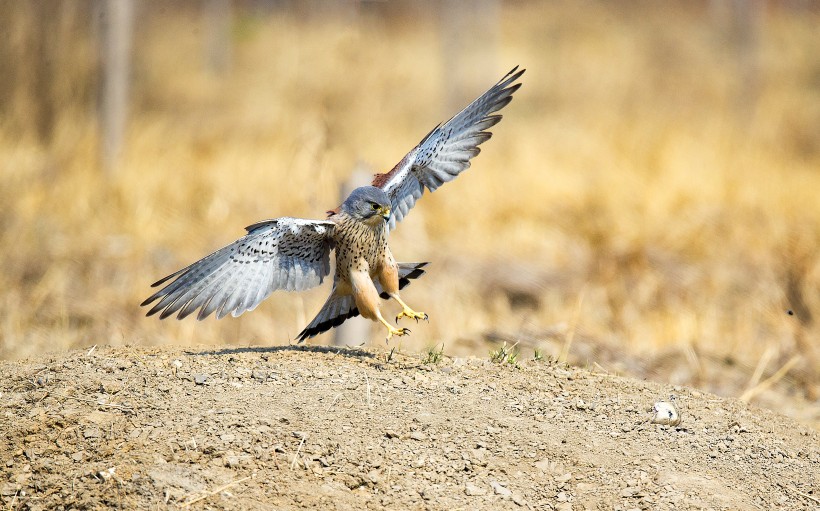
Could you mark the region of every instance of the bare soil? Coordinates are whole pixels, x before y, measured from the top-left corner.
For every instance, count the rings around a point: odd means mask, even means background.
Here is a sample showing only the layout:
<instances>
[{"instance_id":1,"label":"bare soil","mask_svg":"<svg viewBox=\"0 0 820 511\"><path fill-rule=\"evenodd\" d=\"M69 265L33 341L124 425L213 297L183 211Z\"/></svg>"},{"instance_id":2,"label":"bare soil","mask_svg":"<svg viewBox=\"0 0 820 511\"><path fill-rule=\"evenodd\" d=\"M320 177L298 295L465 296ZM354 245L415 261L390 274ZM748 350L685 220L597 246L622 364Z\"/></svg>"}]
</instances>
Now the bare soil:
<instances>
[{"instance_id":1,"label":"bare soil","mask_svg":"<svg viewBox=\"0 0 820 511\"><path fill-rule=\"evenodd\" d=\"M486 359L464 358L425 363L424 356L392 355L372 349L286 348L232 348L217 350L165 348L108 348L70 352L34 360L0 363L0 498L3 509L156 509L189 507L193 509L675 509L817 509L820 504L820 436L814 429L772 412L687 388L620 377L542 361L495 364ZM672 397L684 420L677 427L650 423L652 404Z\"/></svg>"}]
</instances>

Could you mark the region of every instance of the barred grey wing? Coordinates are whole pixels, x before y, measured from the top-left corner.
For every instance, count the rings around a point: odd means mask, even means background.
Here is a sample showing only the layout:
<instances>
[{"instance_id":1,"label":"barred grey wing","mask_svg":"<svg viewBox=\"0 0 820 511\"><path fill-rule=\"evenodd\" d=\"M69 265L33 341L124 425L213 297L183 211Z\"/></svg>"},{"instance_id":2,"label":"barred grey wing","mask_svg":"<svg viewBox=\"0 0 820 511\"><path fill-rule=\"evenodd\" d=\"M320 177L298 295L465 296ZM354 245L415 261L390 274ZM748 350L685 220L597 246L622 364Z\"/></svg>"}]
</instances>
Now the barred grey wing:
<instances>
[{"instance_id":1,"label":"barred grey wing","mask_svg":"<svg viewBox=\"0 0 820 511\"><path fill-rule=\"evenodd\" d=\"M498 123L503 116L493 113L505 107L512 99L513 94L522 84L516 82L525 71L516 66L495 85L448 121L434 129L389 172L376 175L372 185L383 189L391 199L392 213L389 223L391 230L405 216L427 189L432 192L444 183L452 180L470 166L470 160L480 153L479 145L489 139L493 133L486 130Z\"/></svg>"},{"instance_id":2,"label":"barred grey wing","mask_svg":"<svg viewBox=\"0 0 820 511\"><path fill-rule=\"evenodd\" d=\"M335 223L284 217L254 224L246 228L248 232L245 236L183 269L168 276L153 284L152 287L165 286L143 302L142 307L159 300L148 312L148 317L159 312L161 320L176 313L179 320L199 309L197 318L201 320L215 312L218 320L230 313L235 317L254 308L275 290L299 291L318 286L330 272L329 254L333 246L332 236Z\"/></svg>"}]
</instances>

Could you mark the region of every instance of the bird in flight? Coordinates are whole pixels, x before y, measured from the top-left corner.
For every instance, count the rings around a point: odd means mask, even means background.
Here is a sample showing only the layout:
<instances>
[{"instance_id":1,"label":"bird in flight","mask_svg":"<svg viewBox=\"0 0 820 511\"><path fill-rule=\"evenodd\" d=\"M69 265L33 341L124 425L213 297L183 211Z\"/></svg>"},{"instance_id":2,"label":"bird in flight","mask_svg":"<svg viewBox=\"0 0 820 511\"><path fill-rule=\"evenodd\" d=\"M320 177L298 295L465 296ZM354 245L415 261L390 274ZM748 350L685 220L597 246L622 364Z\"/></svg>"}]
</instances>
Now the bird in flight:
<instances>
[{"instance_id":1,"label":"bird in flight","mask_svg":"<svg viewBox=\"0 0 820 511\"><path fill-rule=\"evenodd\" d=\"M481 152L478 146L492 137L488 130L503 117L494 113L505 107L521 84L517 82L524 72L515 67L497 83L448 121L436 127L389 172L376 175L371 185L354 189L340 206L329 212L326 220L311 220L286 217L263 221L247 226L247 235L196 262L154 283L152 287L164 286L140 304L145 307L156 301L147 313L164 319L176 313L179 320L197 311L199 321L214 313L219 320L230 313L235 317L254 308L275 290L301 291L318 286L330 272L330 253L335 250L336 270L330 295L319 313L296 338L300 342L340 325L347 319L359 315L382 324L387 329L387 337L408 335L409 329L397 327L400 318L428 320L427 314L413 310L401 299L399 291L424 273L425 263L397 263L388 246L388 233L400 222L426 190L432 192L470 167L470 160ZM393 327L381 314L379 298L395 300L402 308Z\"/></svg>"}]
</instances>

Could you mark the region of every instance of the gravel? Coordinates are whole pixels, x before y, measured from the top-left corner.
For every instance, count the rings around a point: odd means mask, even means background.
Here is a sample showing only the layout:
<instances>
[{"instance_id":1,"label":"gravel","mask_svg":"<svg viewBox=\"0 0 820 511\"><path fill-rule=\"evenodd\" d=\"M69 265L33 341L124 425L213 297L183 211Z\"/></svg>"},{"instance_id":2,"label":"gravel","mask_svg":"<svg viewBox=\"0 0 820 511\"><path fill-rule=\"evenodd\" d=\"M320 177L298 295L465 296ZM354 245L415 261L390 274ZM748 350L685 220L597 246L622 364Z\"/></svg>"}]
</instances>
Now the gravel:
<instances>
[{"instance_id":1,"label":"gravel","mask_svg":"<svg viewBox=\"0 0 820 511\"><path fill-rule=\"evenodd\" d=\"M543 509L562 510L603 509L811 509L820 506L820 435L809 427L774 413L692 389L629 379L546 362L522 361L516 366L494 364L483 358L445 359L438 365L423 365L423 356L394 355L388 364L385 352L358 349L288 348L227 348L220 351L166 348L98 348L91 353L76 351L30 361L0 363L0 505L12 509L138 509L193 504L224 509ZM682 419L679 425L652 424L654 404L671 398Z\"/></svg>"}]
</instances>

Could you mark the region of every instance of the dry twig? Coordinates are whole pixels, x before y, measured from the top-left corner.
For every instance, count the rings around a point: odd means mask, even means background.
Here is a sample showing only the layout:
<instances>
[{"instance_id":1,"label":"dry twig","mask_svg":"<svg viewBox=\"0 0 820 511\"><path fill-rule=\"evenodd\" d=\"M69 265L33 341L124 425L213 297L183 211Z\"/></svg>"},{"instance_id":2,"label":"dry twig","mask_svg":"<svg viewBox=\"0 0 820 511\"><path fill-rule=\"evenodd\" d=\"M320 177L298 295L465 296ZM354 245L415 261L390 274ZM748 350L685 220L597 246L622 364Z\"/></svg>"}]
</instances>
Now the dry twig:
<instances>
[{"instance_id":1,"label":"dry twig","mask_svg":"<svg viewBox=\"0 0 820 511\"><path fill-rule=\"evenodd\" d=\"M195 503L217 494L231 487L241 483L248 480L254 476L246 476L246 477L233 481L204 494L190 500L179 505L180 508L186 508Z\"/></svg>"},{"instance_id":2,"label":"dry twig","mask_svg":"<svg viewBox=\"0 0 820 511\"><path fill-rule=\"evenodd\" d=\"M371 387L370 385L368 376L366 372L364 374L366 382L366 393L367 405L369 409L372 408L371 401Z\"/></svg>"},{"instance_id":3,"label":"dry twig","mask_svg":"<svg viewBox=\"0 0 820 511\"><path fill-rule=\"evenodd\" d=\"M778 482L778 486L782 488L793 492L818 504L820 504L820 499L801 491L796 488L792 486L783 484Z\"/></svg>"},{"instance_id":4,"label":"dry twig","mask_svg":"<svg viewBox=\"0 0 820 511\"><path fill-rule=\"evenodd\" d=\"M302 434L300 443L295 454L292 462L290 467L292 471L293 470L299 457L300 453L305 441L305 435L303 435Z\"/></svg>"},{"instance_id":5,"label":"dry twig","mask_svg":"<svg viewBox=\"0 0 820 511\"><path fill-rule=\"evenodd\" d=\"M580 292L576 308L575 308L572 319L568 331L557 360L559 362L566 362L576 331L583 303L586 290L586 286L584 286Z\"/></svg>"},{"instance_id":6,"label":"dry twig","mask_svg":"<svg viewBox=\"0 0 820 511\"><path fill-rule=\"evenodd\" d=\"M776 372L771 376L753 387L749 388L740 396L740 400L747 403L752 399L775 384L785 376L801 359L800 355L795 355L790 359Z\"/></svg>"}]
</instances>

